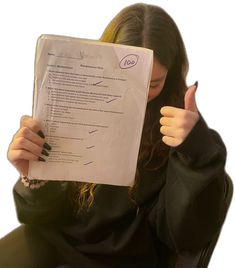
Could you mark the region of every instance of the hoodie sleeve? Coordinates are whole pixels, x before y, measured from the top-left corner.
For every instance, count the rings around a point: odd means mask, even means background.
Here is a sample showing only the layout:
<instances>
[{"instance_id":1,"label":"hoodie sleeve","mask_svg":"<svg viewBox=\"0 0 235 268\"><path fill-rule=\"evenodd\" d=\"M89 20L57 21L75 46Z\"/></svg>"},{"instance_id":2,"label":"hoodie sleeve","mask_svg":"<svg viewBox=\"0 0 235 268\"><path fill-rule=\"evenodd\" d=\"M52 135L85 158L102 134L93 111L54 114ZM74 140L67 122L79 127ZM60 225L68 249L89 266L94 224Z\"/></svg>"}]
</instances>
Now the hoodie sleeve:
<instances>
[{"instance_id":1,"label":"hoodie sleeve","mask_svg":"<svg viewBox=\"0 0 235 268\"><path fill-rule=\"evenodd\" d=\"M40 225L43 224L58 224L63 222L67 215L66 214L68 203L68 198L67 193L68 183L64 182L50 181L44 186L38 189L31 189L24 186L19 179L13 189L13 194L15 202L16 210L18 218L21 223Z\"/></svg>"},{"instance_id":2,"label":"hoodie sleeve","mask_svg":"<svg viewBox=\"0 0 235 268\"><path fill-rule=\"evenodd\" d=\"M212 237L219 229L223 223L227 210L225 200L225 178L226 174L224 169L226 158L226 149L219 135L214 131L208 128L202 117L182 144L175 148L171 148L167 168L166 183L161 192L156 203L150 213L150 221L154 227L160 240L169 247L178 252L193 251L200 249L210 241Z\"/></svg>"}]
</instances>

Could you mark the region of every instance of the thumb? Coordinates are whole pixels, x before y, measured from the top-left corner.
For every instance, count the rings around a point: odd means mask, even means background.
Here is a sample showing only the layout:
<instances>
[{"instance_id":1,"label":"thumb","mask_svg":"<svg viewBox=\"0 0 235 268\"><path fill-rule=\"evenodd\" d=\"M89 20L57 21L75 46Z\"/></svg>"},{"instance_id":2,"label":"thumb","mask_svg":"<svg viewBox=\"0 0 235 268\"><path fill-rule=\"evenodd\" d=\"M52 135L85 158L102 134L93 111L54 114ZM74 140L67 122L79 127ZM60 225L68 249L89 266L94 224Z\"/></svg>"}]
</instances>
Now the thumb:
<instances>
[{"instance_id":1,"label":"thumb","mask_svg":"<svg viewBox=\"0 0 235 268\"><path fill-rule=\"evenodd\" d=\"M198 82L196 82L196 83L188 88L185 94L184 100L184 104L185 110L190 110L188 111L196 112L198 111L197 108L195 96L196 90L197 90Z\"/></svg>"}]
</instances>

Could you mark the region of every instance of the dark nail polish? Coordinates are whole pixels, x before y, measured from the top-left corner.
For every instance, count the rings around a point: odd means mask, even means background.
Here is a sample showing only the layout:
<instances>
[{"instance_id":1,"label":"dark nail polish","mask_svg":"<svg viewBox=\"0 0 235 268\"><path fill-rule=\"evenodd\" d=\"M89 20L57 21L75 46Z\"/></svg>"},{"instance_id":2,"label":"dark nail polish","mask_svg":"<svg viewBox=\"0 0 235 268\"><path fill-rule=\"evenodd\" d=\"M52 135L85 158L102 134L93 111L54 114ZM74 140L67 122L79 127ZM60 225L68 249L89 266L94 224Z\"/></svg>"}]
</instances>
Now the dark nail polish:
<instances>
[{"instance_id":1,"label":"dark nail polish","mask_svg":"<svg viewBox=\"0 0 235 268\"><path fill-rule=\"evenodd\" d=\"M36 133L40 136L40 137L44 139L45 137L44 133L40 130Z\"/></svg>"},{"instance_id":2,"label":"dark nail polish","mask_svg":"<svg viewBox=\"0 0 235 268\"><path fill-rule=\"evenodd\" d=\"M45 149L50 150L51 150L51 146L47 143L44 143L43 146Z\"/></svg>"},{"instance_id":3,"label":"dark nail polish","mask_svg":"<svg viewBox=\"0 0 235 268\"><path fill-rule=\"evenodd\" d=\"M198 86L198 81L197 81L193 84L196 86L196 90Z\"/></svg>"},{"instance_id":4,"label":"dark nail polish","mask_svg":"<svg viewBox=\"0 0 235 268\"><path fill-rule=\"evenodd\" d=\"M46 156L49 156L49 154L44 148L41 153L42 154Z\"/></svg>"},{"instance_id":5,"label":"dark nail polish","mask_svg":"<svg viewBox=\"0 0 235 268\"><path fill-rule=\"evenodd\" d=\"M43 158L39 156L38 159L40 161L46 162L44 161L47 161Z\"/></svg>"}]
</instances>

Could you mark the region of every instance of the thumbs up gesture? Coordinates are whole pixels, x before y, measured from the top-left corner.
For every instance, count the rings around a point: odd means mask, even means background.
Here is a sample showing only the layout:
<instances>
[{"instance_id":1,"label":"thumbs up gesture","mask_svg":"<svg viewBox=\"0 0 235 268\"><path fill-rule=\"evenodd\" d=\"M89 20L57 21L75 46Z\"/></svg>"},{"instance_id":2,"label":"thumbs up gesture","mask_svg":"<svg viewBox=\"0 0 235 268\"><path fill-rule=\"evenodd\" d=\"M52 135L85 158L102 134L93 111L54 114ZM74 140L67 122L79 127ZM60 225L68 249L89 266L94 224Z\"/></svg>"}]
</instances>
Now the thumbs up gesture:
<instances>
[{"instance_id":1,"label":"thumbs up gesture","mask_svg":"<svg viewBox=\"0 0 235 268\"><path fill-rule=\"evenodd\" d=\"M186 138L192 129L199 119L199 116L196 104L195 93L197 88L197 84L190 86L186 92L184 99L184 109L169 106L165 106L161 108L160 112L162 115L160 122L161 126L160 131L163 135L162 139L164 143L172 147L175 147L181 144Z\"/></svg>"}]
</instances>

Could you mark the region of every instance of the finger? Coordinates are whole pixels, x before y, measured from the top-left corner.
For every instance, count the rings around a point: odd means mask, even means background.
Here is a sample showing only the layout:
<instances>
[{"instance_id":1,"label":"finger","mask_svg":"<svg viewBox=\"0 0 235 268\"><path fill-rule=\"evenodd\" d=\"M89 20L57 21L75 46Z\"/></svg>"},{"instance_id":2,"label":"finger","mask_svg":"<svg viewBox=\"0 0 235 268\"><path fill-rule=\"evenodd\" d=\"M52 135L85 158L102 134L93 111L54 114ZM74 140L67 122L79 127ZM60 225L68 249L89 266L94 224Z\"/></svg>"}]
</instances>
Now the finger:
<instances>
[{"instance_id":1,"label":"finger","mask_svg":"<svg viewBox=\"0 0 235 268\"><path fill-rule=\"evenodd\" d=\"M162 139L163 142L167 145L173 147L175 147L181 144L182 142L182 141L176 138L167 136L163 136Z\"/></svg>"},{"instance_id":2,"label":"finger","mask_svg":"<svg viewBox=\"0 0 235 268\"><path fill-rule=\"evenodd\" d=\"M168 136L175 137L176 133L175 128L174 128L167 126L162 126L160 129L160 131L163 135Z\"/></svg>"},{"instance_id":3,"label":"finger","mask_svg":"<svg viewBox=\"0 0 235 268\"><path fill-rule=\"evenodd\" d=\"M176 122L175 118L169 117L164 117L166 116L160 118L160 124L164 126L176 126Z\"/></svg>"},{"instance_id":4,"label":"finger","mask_svg":"<svg viewBox=\"0 0 235 268\"><path fill-rule=\"evenodd\" d=\"M26 116L22 116L20 122L20 126L21 128L24 127L30 128L33 132L38 133L42 128L41 124L37 120L32 118L32 117L25 115Z\"/></svg>"},{"instance_id":5,"label":"finger","mask_svg":"<svg viewBox=\"0 0 235 268\"><path fill-rule=\"evenodd\" d=\"M46 141L37 134L38 133L33 132L30 128L26 127L23 127L15 134L13 142L16 139L21 137L29 140L33 143L37 144L38 146L42 147L45 142Z\"/></svg>"},{"instance_id":6,"label":"finger","mask_svg":"<svg viewBox=\"0 0 235 268\"><path fill-rule=\"evenodd\" d=\"M9 150L8 156L8 160L13 163L15 163L20 160L38 161L39 159L39 157L32 153L28 151L24 150L11 150L10 152ZM41 157L40 159L42 159Z\"/></svg>"},{"instance_id":7,"label":"finger","mask_svg":"<svg viewBox=\"0 0 235 268\"><path fill-rule=\"evenodd\" d=\"M197 86L195 85L192 86L187 89L184 99L185 106L185 110L187 110L193 112L197 112L196 98L195 97Z\"/></svg>"},{"instance_id":8,"label":"finger","mask_svg":"<svg viewBox=\"0 0 235 268\"><path fill-rule=\"evenodd\" d=\"M41 155L41 153L46 153L42 150L44 150L42 146L38 146L38 145L23 137L17 137L13 142L11 146L11 150L26 150L31 153L37 156Z\"/></svg>"},{"instance_id":9,"label":"finger","mask_svg":"<svg viewBox=\"0 0 235 268\"><path fill-rule=\"evenodd\" d=\"M181 115L184 110L179 108L169 106L165 106L161 108L160 112L163 116L168 117L176 117L180 115Z\"/></svg>"}]
</instances>

